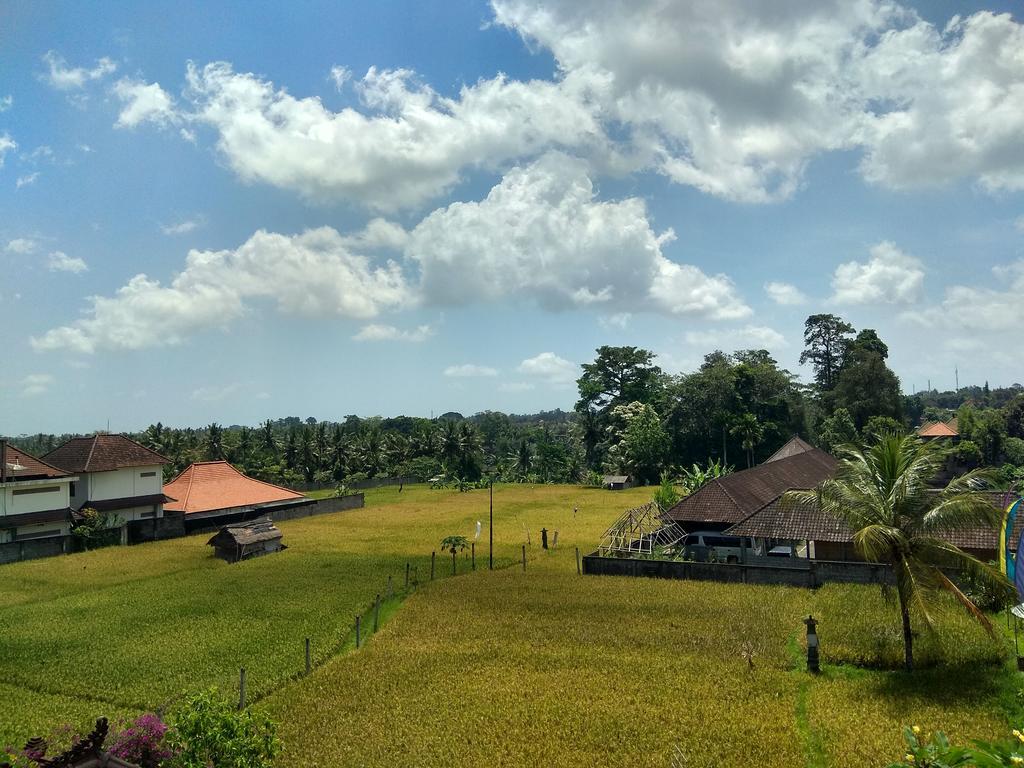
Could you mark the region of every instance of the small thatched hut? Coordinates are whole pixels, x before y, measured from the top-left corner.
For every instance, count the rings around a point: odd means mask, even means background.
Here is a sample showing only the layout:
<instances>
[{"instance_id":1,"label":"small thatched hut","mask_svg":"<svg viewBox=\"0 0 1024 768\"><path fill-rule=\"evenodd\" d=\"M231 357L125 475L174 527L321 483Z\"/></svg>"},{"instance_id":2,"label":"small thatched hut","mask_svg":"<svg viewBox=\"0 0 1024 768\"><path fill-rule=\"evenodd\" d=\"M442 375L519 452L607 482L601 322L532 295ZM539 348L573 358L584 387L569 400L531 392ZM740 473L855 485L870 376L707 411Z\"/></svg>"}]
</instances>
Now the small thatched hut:
<instances>
[{"instance_id":1,"label":"small thatched hut","mask_svg":"<svg viewBox=\"0 0 1024 768\"><path fill-rule=\"evenodd\" d=\"M229 562L235 562L284 549L281 532L273 523L268 515L248 522L225 525L208 541L208 545L215 547L215 555Z\"/></svg>"}]
</instances>

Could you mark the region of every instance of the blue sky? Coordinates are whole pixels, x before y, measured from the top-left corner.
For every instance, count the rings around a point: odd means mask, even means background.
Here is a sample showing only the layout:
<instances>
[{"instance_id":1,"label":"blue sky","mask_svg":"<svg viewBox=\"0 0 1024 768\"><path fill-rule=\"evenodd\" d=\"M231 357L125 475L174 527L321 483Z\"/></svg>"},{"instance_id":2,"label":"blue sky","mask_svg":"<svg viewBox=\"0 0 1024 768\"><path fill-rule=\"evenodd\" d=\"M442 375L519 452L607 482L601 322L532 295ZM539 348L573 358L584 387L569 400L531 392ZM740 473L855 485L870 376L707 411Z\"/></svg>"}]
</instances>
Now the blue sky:
<instances>
[{"instance_id":1,"label":"blue sky","mask_svg":"<svg viewBox=\"0 0 1024 768\"><path fill-rule=\"evenodd\" d=\"M962 382L1019 382L1024 308L1024 27L1010 4L835 2L496 1L403 3L73 4L13 2L0 9L0 291L6 336L0 376L0 433L137 429L157 420L172 424L255 423L268 416L390 415L572 407L577 369L602 344L633 344L653 349L670 372L691 370L710 349L765 347L796 371L804 318L831 311L882 334L905 390L952 386L955 366Z\"/></svg>"}]
</instances>

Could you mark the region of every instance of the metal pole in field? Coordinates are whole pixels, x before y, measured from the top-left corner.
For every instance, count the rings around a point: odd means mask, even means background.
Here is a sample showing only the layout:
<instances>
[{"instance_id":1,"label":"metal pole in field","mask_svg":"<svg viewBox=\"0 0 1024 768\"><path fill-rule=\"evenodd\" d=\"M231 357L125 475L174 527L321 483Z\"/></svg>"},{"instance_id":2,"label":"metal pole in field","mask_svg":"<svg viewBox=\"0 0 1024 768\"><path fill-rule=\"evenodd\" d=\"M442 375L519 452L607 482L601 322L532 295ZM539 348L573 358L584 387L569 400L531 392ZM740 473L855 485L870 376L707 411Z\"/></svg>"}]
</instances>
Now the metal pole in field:
<instances>
[{"instance_id":1,"label":"metal pole in field","mask_svg":"<svg viewBox=\"0 0 1024 768\"><path fill-rule=\"evenodd\" d=\"M405 589L408 590L410 579L410 563L407 561L405 571Z\"/></svg>"},{"instance_id":2,"label":"metal pole in field","mask_svg":"<svg viewBox=\"0 0 1024 768\"><path fill-rule=\"evenodd\" d=\"M311 651L310 640L307 636L305 639L305 666L306 674L309 675L311 671Z\"/></svg>"},{"instance_id":3,"label":"metal pole in field","mask_svg":"<svg viewBox=\"0 0 1024 768\"><path fill-rule=\"evenodd\" d=\"M373 632L376 633L378 629L379 625L380 602L380 595L377 593L375 601L375 610L374 617Z\"/></svg>"},{"instance_id":4,"label":"metal pole in field","mask_svg":"<svg viewBox=\"0 0 1024 768\"><path fill-rule=\"evenodd\" d=\"M243 710L246 705L246 673L245 668L241 668L240 671L239 694L239 700L238 709Z\"/></svg>"},{"instance_id":5,"label":"metal pole in field","mask_svg":"<svg viewBox=\"0 0 1024 768\"><path fill-rule=\"evenodd\" d=\"M577 570L578 575L581 575L581 570L579 550L576 546L575 551Z\"/></svg>"},{"instance_id":6,"label":"metal pole in field","mask_svg":"<svg viewBox=\"0 0 1024 768\"><path fill-rule=\"evenodd\" d=\"M525 572L526 568L526 547L524 544L522 547L522 563L523 569Z\"/></svg>"},{"instance_id":7,"label":"metal pole in field","mask_svg":"<svg viewBox=\"0 0 1024 768\"><path fill-rule=\"evenodd\" d=\"M490 479L490 492L489 515L489 569L493 571L493 475Z\"/></svg>"},{"instance_id":8,"label":"metal pole in field","mask_svg":"<svg viewBox=\"0 0 1024 768\"><path fill-rule=\"evenodd\" d=\"M390 599L393 595L392 576L390 575L388 576L387 591L387 597Z\"/></svg>"},{"instance_id":9,"label":"metal pole in field","mask_svg":"<svg viewBox=\"0 0 1024 768\"><path fill-rule=\"evenodd\" d=\"M435 565L436 551L432 552L431 563L430 576L430 580L434 580L435 570Z\"/></svg>"},{"instance_id":10,"label":"metal pole in field","mask_svg":"<svg viewBox=\"0 0 1024 768\"><path fill-rule=\"evenodd\" d=\"M356 649L359 649L361 644L360 630L361 628L361 616L357 615L355 619L355 637Z\"/></svg>"},{"instance_id":11,"label":"metal pole in field","mask_svg":"<svg viewBox=\"0 0 1024 768\"><path fill-rule=\"evenodd\" d=\"M471 545L471 567L475 572L475 541Z\"/></svg>"}]
</instances>

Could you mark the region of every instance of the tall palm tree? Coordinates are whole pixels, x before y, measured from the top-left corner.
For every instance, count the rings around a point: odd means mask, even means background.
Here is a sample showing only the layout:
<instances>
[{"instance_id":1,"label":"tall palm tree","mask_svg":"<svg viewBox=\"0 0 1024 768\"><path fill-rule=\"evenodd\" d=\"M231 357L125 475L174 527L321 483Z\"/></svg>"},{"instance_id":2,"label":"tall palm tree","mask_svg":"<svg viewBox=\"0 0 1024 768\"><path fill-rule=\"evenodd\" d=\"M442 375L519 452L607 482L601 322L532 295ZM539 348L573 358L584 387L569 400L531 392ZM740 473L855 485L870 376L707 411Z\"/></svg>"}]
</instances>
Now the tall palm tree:
<instances>
[{"instance_id":1,"label":"tall palm tree","mask_svg":"<svg viewBox=\"0 0 1024 768\"><path fill-rule=\"evenodd\" d=\"M986 616L941 569L957 567L1011 596L1013 587L999 571L958 548L948 540L950 534L966 529L996 528L1002 514L985 491L992 482L987 472L976 470L950 481L943 489L934 489L928 484L937 477L953 447L911 436L884 434L867 447L842 446L836 475L814 491L792 491L786 495L791 502L820 505L820 509L842 520L853 532L853 544L865 560L890 564L894 572L903 628L906 670L913 670L912 607L930 630L934 628L932 612L935 597L942 592L950 593L990 634L994 631Z\"/></svg>"},{"instance_id":2,"label":"tall palm tree","mask_svg":"<svg viewBox=\"0 0 1024 768\"><path fill-rule=\"evenodd\" d=\"M753 466L753 456L754 450L762 441L764 434L764 428L753 414L745 413L735 419L730 433L741 440L741 446L746 453L748 469Z\"/></svg>"}]
</instances>

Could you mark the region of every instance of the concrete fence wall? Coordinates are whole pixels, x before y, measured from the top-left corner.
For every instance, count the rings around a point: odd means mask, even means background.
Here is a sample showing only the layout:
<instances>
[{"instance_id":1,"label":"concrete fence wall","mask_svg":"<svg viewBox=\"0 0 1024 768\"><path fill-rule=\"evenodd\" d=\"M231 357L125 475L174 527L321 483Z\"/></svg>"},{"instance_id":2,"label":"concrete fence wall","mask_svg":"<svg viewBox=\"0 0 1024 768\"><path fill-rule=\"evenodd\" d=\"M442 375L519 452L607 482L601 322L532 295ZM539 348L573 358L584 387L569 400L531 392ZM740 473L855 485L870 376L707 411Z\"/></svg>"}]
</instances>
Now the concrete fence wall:
<instances>
[{"instance_id":1,"label":"concrete fence wall","mask_svg":"<svg viewBox=\"0 0 1024 768\"><path fill-rule=\"evenodd\" d=\"M275 522L337 512L352 509L364 507L364 494L357 493L338 497L318 500L313 504L279 510L270 512L272 518Z\"/></svg>"},{"instance_id":2,"label":"concrete fence wall","mask_svg":"<svg viewBox=\"0 0 1024 768\"><path fill-rule=\"evenodd\" d=\"M873 563L808 560L793 558L778 558L779 564L763 562L753 563L713 563L601 557L595 553L583 557L582 569L584 574L597 575L615 575L755 584L774 584L815 588L827 583L894 584L893 574L887 565Z\"/></svg>"},{"instance_id":3,"label":"concrete fence wall","mask_svg":"<svg viewBox=\"0 0 1024 768\"><path fill-rule=\"evenodd\" d=\"M208 533L219 528L220 522L214 522L206 529L186 531L184 512L165 512L163 517L128 522L128 543L133 544L177 538L192 533ZM15 562L76 552L77 543L72 535L11 542L0 544L0 565ZM325 499L301 506L269 511L274 522L337 512L364 507L364 494L358 493L335 498ZM249 513L248 519L260 514Z\"/></svg>"}]
</instances>

